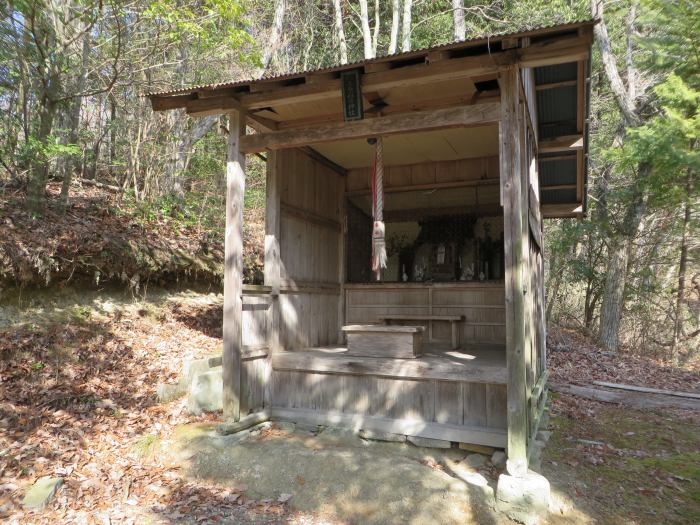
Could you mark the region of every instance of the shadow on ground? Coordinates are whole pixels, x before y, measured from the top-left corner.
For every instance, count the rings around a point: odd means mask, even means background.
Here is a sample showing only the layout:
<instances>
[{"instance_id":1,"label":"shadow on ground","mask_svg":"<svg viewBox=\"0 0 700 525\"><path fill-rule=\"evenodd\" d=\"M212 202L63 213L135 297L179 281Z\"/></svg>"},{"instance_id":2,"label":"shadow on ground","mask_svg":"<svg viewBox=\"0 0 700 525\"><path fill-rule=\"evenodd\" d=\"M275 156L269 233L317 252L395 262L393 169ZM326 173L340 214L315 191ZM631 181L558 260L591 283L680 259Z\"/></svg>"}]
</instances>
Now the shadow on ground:
<instances>
[{"instance_id":1,"label":"shadow on ground","mask_svg":"<svg viewBox=\"0 0 700 525\"><path fill-rule=\"evenodd\" d=\"M181 427L174 433L172 442L163 443L166 454L174 464L182 466L187 478L195 482L212 483L221 488L212 495L208 505L216 507L224 518L238 521L274 520L275 505L282 505L279 521L295 521L294 516L313 516L312 523L413 524L453 524L476 523L488 525L503 522L493 510L492 488L470 485L441 466L465 457L468 453L459 449L443 450L418 448L411 445L365 441L346 431L327 429L317 434L306 430L282 430L274 426L243 439L237 436L218 436L211 425L194 424ZM231 501L240 494L270 507L264 516L243 515ZM166 506L158 513L171 519L179 510Z\"/></svg>"}]
</instances>

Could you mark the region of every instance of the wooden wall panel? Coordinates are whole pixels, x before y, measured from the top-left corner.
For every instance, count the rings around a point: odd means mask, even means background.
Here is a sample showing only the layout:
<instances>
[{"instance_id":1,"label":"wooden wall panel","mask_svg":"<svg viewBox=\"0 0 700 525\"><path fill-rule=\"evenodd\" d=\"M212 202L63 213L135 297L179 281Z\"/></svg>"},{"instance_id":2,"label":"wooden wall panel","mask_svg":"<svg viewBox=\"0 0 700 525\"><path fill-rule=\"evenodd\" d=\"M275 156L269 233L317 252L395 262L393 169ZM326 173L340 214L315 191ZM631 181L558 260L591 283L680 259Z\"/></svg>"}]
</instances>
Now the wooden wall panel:
<instances>
[{"instance_id":1,"label":"wooden wall panel","mask_svg":"<svg viewBox=\"0 0 700 525\"><path fill-rule=\"evenodd\" d=\"M313 410L401 420L497 429L506 429L506 385L429 380L394 379L372 376L274 370L272 382L272 406L278 408Z\"/></svg>"},{"instance_id":2,"label":"wooden wall panel","mask_svg":"<svg viewBox=\"0 0 700 525\"><path fill-rule=\"evenodd\" d=\"M346 285L346 320L347 324L379 323L381 316L391 314L409 314L462 315L465 319L460 325L460 342L465 343L484 343L505 344L505 299L503 285L496 283L456 283L452 285L443 282L437 285L412 283L393 285ZM436 341L449 341L451 337L451 323L434 321L432 337Z\"/></svg>"},{"instance_id":3,"label":"wooden wall panel","mask_svg":"<svg viewBox=\"0 0 700 525\"><path fill-rule=\"evenodd\" d=\"M270 362L267 356L262 356L256 358L248 359L244 359L242 363L241 386L242 391L241 412L244 415L262 410L270 404L269 396L267 386L270 379Z\"/></svg>"},{"instance_id":4,"label":"wooden wall panel","mask_svg":"<svg viewBox=\"0 0 700 525\"><path fill-rule=\"evenodd\" d=\"M280 201L280 311L280 343L283 349L289 350L337 343L339 331L340 264L341 242L341 210L344 197L345 182L343 177L299 150L280 150L277 154Z\"/></svg>"},{"instance_id":5,"label":"wooden wall panel","mask_svg":"<svg viewBox=\"0 0 700 525\"><path fill-rule=\"evenodd\" d=\"M404 165L385 166L384 173L384 182L386 188L402 187L406 186L474 181L499 178L499 165L497 156L475 158ZM347 183L347 191L371 190L371 168L356 168L348 170ZM495 190L498 194L498 184L494 184Z\"/></svg>"}]
</instances>

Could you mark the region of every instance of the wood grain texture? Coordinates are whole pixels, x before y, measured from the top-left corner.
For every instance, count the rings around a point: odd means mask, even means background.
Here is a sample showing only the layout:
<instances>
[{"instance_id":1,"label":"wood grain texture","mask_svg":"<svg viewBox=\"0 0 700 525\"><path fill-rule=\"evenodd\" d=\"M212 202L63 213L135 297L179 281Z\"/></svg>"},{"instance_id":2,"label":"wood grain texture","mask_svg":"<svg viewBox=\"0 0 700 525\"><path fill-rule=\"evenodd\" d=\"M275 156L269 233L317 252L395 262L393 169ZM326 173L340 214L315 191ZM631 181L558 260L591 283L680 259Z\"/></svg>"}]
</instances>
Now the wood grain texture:
<instances>
[{"instance_id":1,"label":"wood grain texture","mask_svg":"<svg viewBox=\"0 0 700 525\"><path fill-rule=\"evenodd\" d=\"M297 352L283 352L272 356L272 363L275 373L279 370L286 370L344 374L352 374L381 377L390 377L402 379L438 379L446 381L464 381L481 383L506 384L506 368L496 361L489 361L485 364L478 364L479 358L475 360L465 360L458 358L425 356L415 359L398 359L374 357L358 357L341 354L329 354L318 351L299 351Z\"/></svg>"},{"instance_id":2,"label":"wood grain texture","mask_svg":"<svg viewBox=\"0 0 700 525\"><path fill-rule=\"evenodd\" d=\"M525 308L523 274L523 240L522 185L521 130L523 126L520 108L518 67L510 66L500 73L502 116L499 129L500 147L501 200L503 205L504 221L505 294L506 314L506 338L508 381L507 401L508 413L508 470L511 475L524 475L527 471L527 407L525 354Z\"/></svg>"},{"instance_id":3,"label":"wood grain texture","mask_svg":"<svg viewBox=\"0 0 700 525\"><path fill-rule=\"evenodd\" d=\"M245 157L240 151L240 141L245 132L245 116L236 111L229 115L229 133L227 149L226 192L226 217L224 275L223 340L223 404L224 418L237 422L240 418L241 388L242 314L243 234L243 214L245 183Z\"/></svg>"},{"instance_id":4,"label":"wood grain texture","mask_svg":"<svg viewBox=\"0 0 700 525\"><path fill-rule=\"evenodd\" d=\"M352 356L383 357L388 357L410 359L420 356L422 352L422 327L386 327L390 328L410 328L410 331L404 330L396 331L382 330L384 331L366 330L362 327L372 326L363 324L361 328L353 324L353 330L347 330L348 326L343 328L346 335L348 348L347 355Z\"/></svg>"},{"instance_id":5,"label":"wood grain texture","mask_svg":"<svg viewBox=\"0 0 700 525\"><path fill-rule=\"evenodd\" d=\"M306 424L325 425L346 428L358 431L362 429L436 439L440 439L455 442L470 443L500 448L506 447L506 431L477 427L472 427L424 422L415 420L404 420L352 414L334 411L320 411L304 409L290 409L272 407L271 416L273 420L291 421Z\"/></svg>"},{"instance_id":6,"label":"wood grain texture","mask_svg":"<svg viewBox=\"0 0 700 525\"><path fill-rule=\"evenodd\" d=\"M488 124L497 122L500 116L500 104L495 102L438 109L427 111L420 111L347 122L337 122L287 130L273 131L246 136L241 144L242 152L251 153L274 149L291 148L332 141L363 138L374 136L451 127Z\"/></svg>"}]
</instances>

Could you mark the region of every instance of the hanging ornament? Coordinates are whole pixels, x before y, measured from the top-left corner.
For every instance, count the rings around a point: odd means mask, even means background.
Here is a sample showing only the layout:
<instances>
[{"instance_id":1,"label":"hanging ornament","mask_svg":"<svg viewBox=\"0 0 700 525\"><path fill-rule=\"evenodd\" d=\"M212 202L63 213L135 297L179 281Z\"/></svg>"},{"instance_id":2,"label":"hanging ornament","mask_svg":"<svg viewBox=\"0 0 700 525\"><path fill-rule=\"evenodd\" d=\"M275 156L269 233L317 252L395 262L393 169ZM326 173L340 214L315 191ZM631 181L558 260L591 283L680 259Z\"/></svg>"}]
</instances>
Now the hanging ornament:
<instances>
[{"instance_id":1,"label":"hanging ornament","mask_svg":"<svg viewBox=\"0 0 700 525\"><path fill-rule=\"evenodd\" d=\"M383 185L383 142L381 137L369 140L370 144L375 144L373 177L372 184L373 206L372 254L371 266L372 270L376 275L376 279L380 281L381 275L381 270L387 267L387 258L385 236L385 225L383 219L383 206L384 202Z\"/></svg>"}]
</instances>

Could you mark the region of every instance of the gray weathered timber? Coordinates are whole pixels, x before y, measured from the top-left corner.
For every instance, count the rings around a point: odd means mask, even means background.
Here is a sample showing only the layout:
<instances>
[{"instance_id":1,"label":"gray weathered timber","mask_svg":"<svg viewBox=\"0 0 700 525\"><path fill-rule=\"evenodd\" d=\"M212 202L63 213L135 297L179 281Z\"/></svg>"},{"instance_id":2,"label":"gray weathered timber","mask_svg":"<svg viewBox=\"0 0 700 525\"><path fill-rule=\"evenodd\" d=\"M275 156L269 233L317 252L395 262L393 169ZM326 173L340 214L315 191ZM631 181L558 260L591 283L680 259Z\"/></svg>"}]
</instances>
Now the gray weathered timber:
<instances>
[{"instance_id":1,"label":"gray weathered timber","mask_svg":"<svg viewBox=\"0 0 700 525\"><path fill-rule=\"evenodd\" d=\"M428 423L412 420L404 420L371 416L366 416L329 411L316 411L304 409L288 409L272 407L271 412L272 419L308 424L327 425L359 430L363 429L375 431L444 440L454 442L463 442L487 445L497 447L504 447L506 443L506 432L503 430L476 428L446 424Z\"/></svg>"},{"instance_id":2,"label":"gray weathered timber","mask_svg":"<svg viewBox=\"0 0 700 525\"><path fill-rule=\"evenodd\" d=\"M407 326L363 325L349 325L342 328L347 338L348 348L346 355L354 356L377 357L412 358L420 357L423 331L423 327Z\"/></svg>"},{"instance_id":3,"label":"gray weathered timber","mask_svg":"<svg viewBox=\"0 0 700 525\"><path fill-rule=\"evenodd\" d=\"M381 323L383 318L390 316L417 316L462 317L462 321L456 322L436 319L421 322L413 318L410 324L423 324L432 331L432 339L423 342L452 342L453 334L452 328L457 328L457 337L462 347L471 343L498 343L505 344L505 303L503 282L475 282L418 283L345 284L346 323L353 324Z\"/></svg>"},{"instance_id":4,"label":"gray weathered timber","mask_svg":"<svg viewBox=\"0 0 700 525\"><path fill-rule=\"evenodd\" d=\"M437 321L446 321L450 323L451 329L451 345L452 349L459 349L459 323L463 320L463 316L433 315L397 314L380 316L381 320L388 324L392 321L429 321L429 333L432 334L433 330L432 322Z\"/></svg>"},{"instance_id":5,"label":"gray weathered timber","mask_svg":"<svg viewBox=\"0 0 700 525\"><path fill-rule=\"evenodd\" d=\"M425 111L412 112L368 119L346 122L337 122L287 130L274 131L246 136L241 143L241 149L246 153L254 153L269 149L292 148L311 144L392 134L462 126L491 124L497 122L500 116L501 106L496 101L478 104Z\"/></svg>"},{"instance_id":6,"label":"gray weathered timber","mask_svg":"<svg viewBox=\"0 0 700 525\"><path fill-rule=\"evenodd\" d=\"M435 379L447 381L463 381L478 383L507 384L507 369L495 361L489 361L485 364L479 364L479 357L473 362L428 355L409 360L373 357L348 356L343 350L336 354L317 351L283 352L272 356L273 371L283 370L343 374L354 374L405 379Z\"/></svg>"},{"instance_id":7,"label":"gray weathered timber","mask_svg":"<svg viewBox=\"0 0 700 525\"><path fill-rule=\"evenodd\" d=\"M524 354L525 334L525 315L523 271L522 213L521 182L522 168L520 160L520 135L519 73L516 65L508 67L502 71L499 78L501 90L501 121L499 127L502 199L504 219L505 296L506 312L506 334L508 385L507 411L508 415L508 470L511 475L524 475L527 471L527 412L526 375Z\"/></svg>"},{"instance_id":8,"label":"gray weathered timber","mask_svg":"<svg viewBox=\"0 0 700 525\"><path fill-rule=\"evenodd\" d=\"M217 426L216 429L217 433L224 435L234 434L247 429L251 427L267 421L270 419L270 413L269 409L258 412L252 413L241 418L238 422L232 423L223 423Z\"/></svg>"},{"instance_id":9,"label":"gray weathered timber","mask_svg":"<svg viewBox=\"0 0 700 525\"><path fill-rule=\"evenodd\" d=\"M236 421L240 419L242 327L243 223L243 214L245 183L245 156L241 153L239 148L241 136L245 134L245 116L234 110L229 116L229 133L227 151L226 194L226 218L224 276L223 352L223 409L225 419Z\"/></svg>"}]
</instances>

